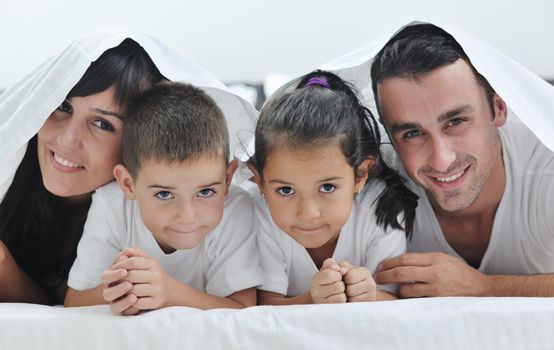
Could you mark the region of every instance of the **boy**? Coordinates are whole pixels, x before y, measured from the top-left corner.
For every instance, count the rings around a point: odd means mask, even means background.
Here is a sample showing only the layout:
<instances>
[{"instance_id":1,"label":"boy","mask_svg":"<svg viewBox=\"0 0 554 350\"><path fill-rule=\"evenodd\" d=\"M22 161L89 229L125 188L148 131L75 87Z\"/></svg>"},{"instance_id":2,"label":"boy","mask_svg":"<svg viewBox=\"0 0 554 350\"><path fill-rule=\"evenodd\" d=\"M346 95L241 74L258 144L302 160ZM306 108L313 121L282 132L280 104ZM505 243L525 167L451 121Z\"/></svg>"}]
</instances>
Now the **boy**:
<instances>
[{"instance_id":1,"label":"boy","mask_svg":"<svg viewBox=\"0 0 554 350\"><path fill-rule=\"evenodd\" d=\"M164 83L155 86L144 93L130 109L125 119L123 141L123 163L115 167L114 174L117 181L98 189L94 196L75 261L68 279L69 288L65 301L65 306L79 306L109 303L112 310L126 315L135 314L141 311L176 305L207 309L222 307L239 308L255 305L256 300L255 287L262 283L262 273L259 267L254 235L252 235L253 209L247 192L229 185L238 163L228 161L229 149L228 132L224 116L213 100L200 89L182 83Z\"/></svg>"}]
</instances>

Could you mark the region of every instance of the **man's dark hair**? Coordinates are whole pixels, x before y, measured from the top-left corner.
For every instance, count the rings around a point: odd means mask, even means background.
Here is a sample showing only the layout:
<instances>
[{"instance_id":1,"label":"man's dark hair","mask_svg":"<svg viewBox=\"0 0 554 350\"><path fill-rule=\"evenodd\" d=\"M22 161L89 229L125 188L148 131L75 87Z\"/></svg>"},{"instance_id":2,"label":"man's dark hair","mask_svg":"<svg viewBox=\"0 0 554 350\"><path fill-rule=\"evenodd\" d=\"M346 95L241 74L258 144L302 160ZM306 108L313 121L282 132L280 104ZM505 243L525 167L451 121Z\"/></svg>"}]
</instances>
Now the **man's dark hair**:
<instances>
[{"instance_id":1,"label":"man's dark hair","mask_svg":"<svg viewBox=\"0 0 554 350\"><path fill-rule=\"evenodd\" d=\"M420 24L406 27L389 40L376 56L371 68L372 87L377 108L381 118L384 117L380 106L377 87L386 79L396 77L417 79L421 76L431 72L436 69L453 63L460 59L466 61L473 71L478 82L484 88L491 112L494 118L494 99L495 91L488 82L473 66L459 43L449 34L439 27L429 24Z\"/></svg>"},{"instance_id":2,"label":"man's dark hair","mask_svg":"<svg viewBox=\"0 0 554 350\"><path fill-rule=\"evenodd\" d=\"M215 156L222 155L227 163L229 159L229 137L226 121L222 112L213 99L202 90L189 84L173 82L163 82L152 87L139 96L131 105L125 119L123 134L123 162L135 179L142 164L149 160L162 160L167 162L196 160L203 156Z\"/></svg>"}]
</instances>

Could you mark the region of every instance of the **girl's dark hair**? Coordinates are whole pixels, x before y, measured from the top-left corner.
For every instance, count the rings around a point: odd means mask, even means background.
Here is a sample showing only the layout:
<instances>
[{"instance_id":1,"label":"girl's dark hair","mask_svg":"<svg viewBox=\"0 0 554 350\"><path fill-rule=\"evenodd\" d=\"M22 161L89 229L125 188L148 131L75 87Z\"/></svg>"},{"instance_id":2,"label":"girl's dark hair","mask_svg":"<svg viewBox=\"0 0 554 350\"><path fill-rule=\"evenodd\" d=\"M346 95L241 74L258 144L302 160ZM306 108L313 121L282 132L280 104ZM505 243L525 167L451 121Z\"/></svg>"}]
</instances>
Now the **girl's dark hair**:
<instances>
[{"instance_id":1,"label":"girl's dark hair","mask_svg":"<svg viewBox=\"0 0 554 350\"><path fill-rule=\"evenodd\" d=\"M29 141L24 157L17 170L14 179L0 204L0 238L5 244L21 269L32 279L52 295L52 303L64 302L54 295L54 291L64 287L69 271L76 256L76 248L82 232L90 204L90 198L78 204L71 203L66 199L52 194L44 187L38 161L37 148L37 135ZM142 91L164 79L147 54L136 42L127 39L118 46L105 51L96 61L92 63L78 83L72 88L67 97L86 96L104 91L114 85L115 90L115 99L125 110L131 100Z\"/></svg>"},{"instance_id":2,"label":"girl's dark hair","mask_svg":"<svg viewBox=\"0 0 554 350\"><path fill-rule=\"evenodd\" d=\"M356 89L332 73L318 70L303 77L294 91L283 94L270 101L263 107L258 120L255 133L255 153L249 160L262 177L267 157L275 147L285 144L292 148L315 147L337 141L348 164L353 167L356 177L360 175L358 167L365 159L372 158L375 163L368 175L368 179L377 178L385 182L386 186L378 199L376 214L378 224L404 230L409 237L411 235L418 197L404 185L404 179L384 163L380 150L381 138L377 123L370 110L363 106L357 96ZM329 87L310 83L315 77L323 80ZM404 213L405 229L398 220L398 214Z\"/></svg>"}]
</instances>

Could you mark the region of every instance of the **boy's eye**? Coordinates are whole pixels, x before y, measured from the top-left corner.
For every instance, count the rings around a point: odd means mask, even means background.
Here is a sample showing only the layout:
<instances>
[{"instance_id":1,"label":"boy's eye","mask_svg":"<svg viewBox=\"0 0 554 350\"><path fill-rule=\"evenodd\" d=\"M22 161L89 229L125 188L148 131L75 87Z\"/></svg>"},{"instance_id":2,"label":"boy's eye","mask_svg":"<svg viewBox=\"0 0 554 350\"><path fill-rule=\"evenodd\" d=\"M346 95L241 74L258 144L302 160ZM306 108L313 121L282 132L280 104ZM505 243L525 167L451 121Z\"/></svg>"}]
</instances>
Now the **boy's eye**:
<instances>
[{"instance_id":1,"label":"boy's eye","mask_svg":"<svg viewBox=\"0 0 554 350\"><path fill-rule=\"evenodd\" d=\"M104 120L100 119L99 119L95 121L94 120L94 125L100 129L108 131L114 131L114 127L108 122Z\"/></svg>"},{"instance_id":2,"label":"boy's eye","mask_svg":"<svg viewBox=\"0 0 554 350\"><path fill-rule=\"evenodd\" d=\"M284 186L277 189L277 193L281 195L282 196L289 196L295 193L293 189L291 187L287 186Z\"/></svg>"},{"instance_id":3,"label":"boy's eye","mask_svg":"<svg viewBox=\"0 0 554 350\"><path fill-rule=\"evenodd\" d=\"M208 198L212 196L216 193L213 189L207 188L203 189L198 192L198 197L204 198Z\"/></svg>"},{"instance_id":4,"label":"boy's eye","mask_svg":"<svg viewBox=\"0 0 554 350\"><path fill-rule=\"evenodd\" d=\"M72 107L67 100L66 100L61 103L61 104L57 109L62 112L67 113L71 113L72 111Z\"/></svg>"},{"instance_id":5,"label":"boy's eye","mask_svg":"<svg viewBox=\"0 0 554 350\"><path fill-rule=\"evenodd\" d=\"M167 200L172 199L174 198L172 193L168 191L160 191L155 194L155 197L162 200Z\"/></svg>"},{"instance_id":6,"label":"boy's eye","mask_svg":"<svg viewBox=\"0 0 554 350\"><path fill-rule=\"evenodd\" d=\"M336 186L332 184L328 183L324 184L320 187L320 192L326 193L330 193L334 191L336 188Z\"/></svg>"},{"instance_id":7,"label":"boy's eye","mask_svg":"<svg viewBox=\"0 0 554 350\"><path fill-rule=\"evenodd\" d=\"M416 137L420 135L421 135L421 131L416 129L412 130L410 130L403 134L402 137L404 139L411 139Z\"/></svg>"}]
</instances>

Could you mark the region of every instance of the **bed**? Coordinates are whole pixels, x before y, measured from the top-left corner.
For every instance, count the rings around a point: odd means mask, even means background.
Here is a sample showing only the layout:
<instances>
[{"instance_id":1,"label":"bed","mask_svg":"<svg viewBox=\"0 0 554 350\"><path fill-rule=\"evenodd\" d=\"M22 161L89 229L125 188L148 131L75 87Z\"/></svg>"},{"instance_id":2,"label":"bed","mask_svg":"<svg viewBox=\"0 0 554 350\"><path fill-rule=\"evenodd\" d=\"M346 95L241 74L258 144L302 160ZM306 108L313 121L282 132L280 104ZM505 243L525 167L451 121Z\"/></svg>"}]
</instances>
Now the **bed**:
<instances>
[{"instance_id":1,"label":"bed","mask_svg":"<svg viewBox=\"0 0 554 350\"><path fill-rule=\"evenodd\" d=\"M261 306L240 310L224 309L205 311L184 307L172 307L128 317L112 314L107 306L67 308L11 303L0 304L0 349L148 349L167 348L214 349L407 349L554 349L554 298L428 298L367 303L332 305L308 305L279 307Z\"/></svg>"}]
</instances>

